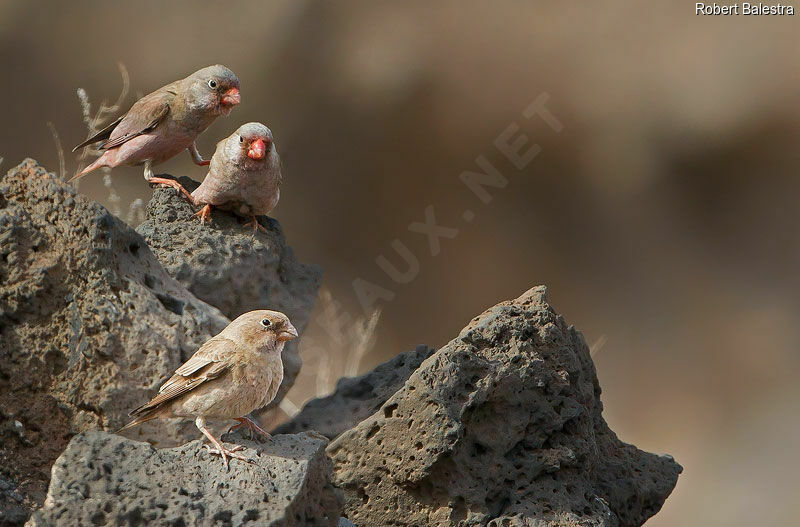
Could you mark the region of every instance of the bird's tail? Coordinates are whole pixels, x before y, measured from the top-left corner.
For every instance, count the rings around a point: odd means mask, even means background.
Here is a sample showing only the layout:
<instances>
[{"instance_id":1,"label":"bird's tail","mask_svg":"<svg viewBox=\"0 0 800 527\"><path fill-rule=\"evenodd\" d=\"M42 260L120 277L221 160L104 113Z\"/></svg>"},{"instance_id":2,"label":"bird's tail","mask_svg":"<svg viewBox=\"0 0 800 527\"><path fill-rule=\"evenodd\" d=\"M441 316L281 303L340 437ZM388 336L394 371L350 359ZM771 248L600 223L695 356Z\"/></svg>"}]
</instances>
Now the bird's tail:
<instances>
[{"instance_id":1,"label":"bird's tail","mask_svg":"<svg viewBox=\"0 0 800 527\"><path fill-rule=\"evenodd\" d=\"M146 412L138 416L130 422L118 430L117 433L121 432L125 430L133 427L148 421L155 419L159 417L157 410L155 411Z\"/></svg>"},{"instance_id":2,"label":"bird's tail","mask_svg":"<svg viewBox=\"0 0 800 527\"><path fill-rule=\"evenodd\" d=\"M101 167L106 166L105 154L98 158L92 163L85 168L80 172L67 181L71 182L76 180Z\"/></svg>"}]
</instances>

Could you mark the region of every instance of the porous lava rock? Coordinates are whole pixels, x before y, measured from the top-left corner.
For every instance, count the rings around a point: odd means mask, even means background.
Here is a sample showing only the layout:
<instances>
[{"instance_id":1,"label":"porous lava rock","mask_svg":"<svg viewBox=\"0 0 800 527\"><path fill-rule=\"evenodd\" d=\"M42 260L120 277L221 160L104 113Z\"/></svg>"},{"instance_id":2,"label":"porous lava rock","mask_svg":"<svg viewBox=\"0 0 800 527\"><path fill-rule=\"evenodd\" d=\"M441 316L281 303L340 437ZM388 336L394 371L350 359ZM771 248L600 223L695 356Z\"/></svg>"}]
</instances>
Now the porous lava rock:
<instances>
[{"instance_id":1,"label":"porous lava rock","mask_svg":"<svg viewBox=\"0 0 800 527\"><path fill-rule=\"evenodd\" d=\"M226 470L220 458L209 453L198 440L173 448L157 450L149 444L102 432L89 432L74 437L65 451L56 461L44 506L33 514L27 525L31 527L109 525L238 525L297 527L310 526L337 526L341 510L340 495L330 482L331 463L325 454L326 438L314 433L276 436L262 443L236 438L235 443L246 446L238 452L248 458L247 462L236 459L230 461L230 469Z\"/></svg>"},{"instance_id":2,"label":"porous lava rock","mask_svg":"<svg viewBox=\"0 0 800 527\"><path fill-rule=\"evenodd\" d=\"M335 391L331 395L309 401L293 419L275 428L276 433L296 433L309 430L314 430L331 439L352 428L364 419L372 415L384 404L386 400L401 388L408 378L435 350L422 344L413 351L401 353L367 373L357 377L346 377L339 380Z\"/></svg>"},{"instance_id":3,"label":"porous lava rock","mask_svg":"<svg viewBox=\"0 0 800 527\"><path fill-rule=\"evenodd\" d=\"M196 298L166 272L140 235L97 203L77 193L75 189L28 158L0 179L0 382L0 475L4 489L0 494L2 521L16 524L34 504L41 503L53 463L74 433L92 429L115 430L125 423L129 411L151 397L160 383L207 339L225 327L229 320L217 309ZM157 427L140 429L138 433L157 442L184 441L197 435L191 423L163 422Z\"/></svg>"},{"instance_id":4,"label":"porous lava rock","mask_svg":"<svg viewBox=\"0 0 800 527\"><path fill-rule=\"evenodd\" d=\"M603 420L598 379L585 339L547 304L544 287L536 287L516 299L500 303L472 320L460 335L426 359L398 390L375 413L333 440L327 450L334 463L335 483L345 491L345 516L357 525L568 526L638 526L658 511L676 483L681 468L670 456L647 453L620 441Z\"/></svg>"}]
</instances>

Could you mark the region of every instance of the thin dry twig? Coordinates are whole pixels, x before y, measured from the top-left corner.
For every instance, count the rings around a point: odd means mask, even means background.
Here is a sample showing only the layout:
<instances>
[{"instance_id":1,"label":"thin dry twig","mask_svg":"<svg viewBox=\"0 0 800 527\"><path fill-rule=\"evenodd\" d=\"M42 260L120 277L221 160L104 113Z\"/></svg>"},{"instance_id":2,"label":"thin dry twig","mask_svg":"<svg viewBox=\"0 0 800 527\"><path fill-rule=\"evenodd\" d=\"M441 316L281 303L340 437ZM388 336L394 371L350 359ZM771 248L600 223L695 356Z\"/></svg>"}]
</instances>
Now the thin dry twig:
<instances>
[{"instance_id":1,"label":"thin dry twig","mask_svg":"<svg viewBox=\"0 0 800 527\"><path fill-rule=\"evenodd\" d=\"M351 351L348 353L344 376L354 376L358 374L360 365L366 355L372 348L375 342L375 332L380 316L380 309L373 312L368 318L360 319L356 320L352 329L352 334Z\"/></svg>"},{"instance_id":2,"label":"thin dry twig","mask_svg":"<svg viewBox=\"0 0 800 527\"><path fill-rule=\"evenodd\" d=\"M328 354L331 350L319 350L322 352L318 354L318 361L315 370L315 395L320 396L328 393L331 391L333 383L332 378L332 372L331 359Z\"/></svg>"},{"instance_id":3,"label":"thin dry twig","mask_svg":"<svg viewBox=\"0 0 800 527\"><path fill-rule=\"evenodd\" d=\"M118 217L121 217L121 212L120 203L121 199L113 186L113 181L111 175L111 169L104 167L101 169L103 172L103 182L108 192L108 199L111 205L111 213Z\"/></svg>"},{"instance_id":4,"label":"thin dry twig","mask_svg":"<svg viewBox=\"0 0 800 527\"><path fill-rule=\"evenodd\" d=\"M92 136L110 123L111 117L119 112L130 91L130 79L129 74L124 64L119 61L118 66L122 80L122 85L120 93L115 102L110 106L104 99L100 104L96 113L92 116L92 107L88 94L84 88L78 88L77 94L81 107L83 120L88 130L87 138ZM112 214L121 217L122 213L120 204L121 199L114 187L110 168L103 167L103 182L108 192L108 197ZM78 161L78 167L75 174L79 173L88 164L84 161L90 156L97 157L103 153L97 148L89 144L77 157ZM143 207L139 199L130 204L128 214L128 221L138 218L143 216Z\"/></svg>"},{"instance_id":5,"label":"thin dry twig","mask_svg":"<svg viewBox=\"0 0 800 527\"><path fill-rule=\"evenodd\" d=\"M279 403L279 407L285 414L291 418L295 417L300 411L300 408L293 403L288 398L284 397Z\"/></svg>"},{"instance_id":6,"label":"thin dry twig","mask_svg":"<svg viewBox=\"0 0 800 527\"><path fill-rule=\"evenodd\" d=\"M123 63L119 62L118 66L122 80L122 85L120 93L113 105L110 106L106 104L106 100L102 101L96 113L92 116L92 109L87 92L82 88L78 88L77 93L81 106L82 112L82 117L88 131L87 138L95 134L111 122L109 117L119 112L130 91L130 78L127 70ZM89 144L78 157L79 162L90 156L99 156L102 152ZM79 171L83 168L79 166Z\"/></svg>"},{"instance_id":7,"label":"thin dry twig","mask_svg":"<svg viewBox=\"0 0 800 527\"><path fill-rule=\"evenodd\" d=\"M605 345L607 341L607 337L604 335L602 335L589 347L590 351L590 356L593 358L602 350Z\"/></svg>"},{"instance_id":8,"label":"thin dry twig","mask_svg":"<svg viewBox=\"0 0 800 527\"><path fill-rule=\"evenodd\" d=\"M343 376L354 376L358 374L364 358L374 346L377 326L380 319L380 311L376 310L369 315L353 319L342 307L327 288L322 288L319 294L318 303L321 313L314 321L319 329L325 334L325 344L320 346L310 337L303 339L300 352L306 366L305 371L312 371L316 397L330 393L335 387L337 380Z\"/></svg>"},{"instance_id":9,"label":"thin dry twig","mask_svg":"<svg viewBox=\"0 0 800 527\"><path fill-rule=\"evenodd\" d=\"M128 212L125 221L130 225L137 225L142 222L145 218L145 207L144 202L140 197L130 203Z\"/></svg>"},{"instance_id":10,"label":"thin dry twig","mask_svg":"<svg viewBox=\"0 0 800 527\"><path fill-rule=\"evenodd\" d=\"M51 132L57 150L59 161L59 176L62 180L66 178L66 165L64 152L61 140L55 126L53 122L49 121L48 120L47 125Z\"/></svg>"}]
</instances>

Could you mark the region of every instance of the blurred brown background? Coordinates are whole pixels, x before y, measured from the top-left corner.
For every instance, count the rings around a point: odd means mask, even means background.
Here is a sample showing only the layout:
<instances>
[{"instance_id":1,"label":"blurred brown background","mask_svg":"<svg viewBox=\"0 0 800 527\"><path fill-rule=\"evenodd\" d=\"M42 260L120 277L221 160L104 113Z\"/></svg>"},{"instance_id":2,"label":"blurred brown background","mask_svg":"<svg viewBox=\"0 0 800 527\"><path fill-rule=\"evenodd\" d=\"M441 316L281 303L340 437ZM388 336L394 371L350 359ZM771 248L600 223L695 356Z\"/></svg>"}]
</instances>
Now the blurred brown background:
<instances>
[{"instance_id":1,"label":"blurred brown background","mask_svg":"<svg viewBox=\"0 0 800 527\"><path fill-rule=\"evenodd\" d=\"M482 310L540 283L548 284L551 303L594 344L607 421L622 439L650 451L671 453L686 468L672 497L648 525L790 525L795 519L794 503L800 489L798 350L800 336L798 287L800 159L800 35L797 17L696 17L693 2L644 3L631 0L600 4L554 2L426 3L229 2L202 7L195 2L107 3L2 1L0 5L1 122L0 151L6 170L28 155L56 171L59 157L46 123L53 121L67 150L86 136L75 89L85 87L93 103L116 100L121 85L117 61L130 71L132 93L145 93L211 63L225 63L241 78L243 101L228 119L219 119L199 140L200 151L209 158L216 142L245 121L260 120L271 126L284 162L285 184L275 213L301 260L322 264L333 299L355 318L363 315L350 284L359 277L391 290L395 299L377 303L383 310L372 350L361 360L360 372L420 342L441 346ZM490 189L493 200L484 206L458 179L482 153L510 180L505 189ZM513 122L543 150L522 172L515 169L491 144ZM382 253L402 269L402 261L389 245L397 237L419 258L420 274L407 285L394 284L374 261ZM439 224L460 229L455 239L441 239L441 254L432 257L425 237L407 229L432 204ZM114 170L113 183L124 205L151 194L138 167ZM548 106L565 127L557 134L539 119L525 120L520 112L544 91L550 95ZM100 175L86 177L80 191L108 205L108 192ZM203 178L186 154L160 167L161 171ZM342 343L331 343L328 367L341 370ZM326 346L326 328L311 326L315 353ZM308 385L294 394L298 404L315 390ZM470 224L460 218L466 208L476 213ZM67 171L76 170L75 156L67 153Z\"/></svg>"}]
</instances>

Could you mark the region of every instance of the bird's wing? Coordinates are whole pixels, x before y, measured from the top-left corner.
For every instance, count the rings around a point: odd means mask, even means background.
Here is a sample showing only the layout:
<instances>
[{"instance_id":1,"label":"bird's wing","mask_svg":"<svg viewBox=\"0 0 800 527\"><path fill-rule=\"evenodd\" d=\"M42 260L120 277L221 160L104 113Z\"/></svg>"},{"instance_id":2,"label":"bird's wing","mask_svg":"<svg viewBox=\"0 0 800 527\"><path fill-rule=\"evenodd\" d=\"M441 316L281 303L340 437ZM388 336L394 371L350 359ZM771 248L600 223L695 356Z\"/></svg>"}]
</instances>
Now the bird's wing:
<instances>
[{"instance_id":1,"label":"bird's wing","mask_svg":"<svg viewBox=\"0 0 800 527\"><path fill-rule=\"evenodd\" d=\"M145 96L138 100L125 115L76 147L73 151L89 144L104 140L99 146L100 149L109 149L117 147L138 136L148 133L157 127L170 112L170 104L176 96L174 83Z\"/></svg>"},{"instance_id":2,"label":"bird's wing","mask_svg":"<svg viewBox=\"0 0 800 527\"><path fill-rule=\"evenodd\" d=\"M117 147L138 136L148 133L157 127L169 113L171 103L175 96L175 91L161 89L148 95L136 102L111 134L108 140L100 145L100 149L109 149Z\"/></svg>"},{"instance_id":3,"label":"bird's wing","mask_svg":"<svg viewBox=\"0 0 800 527\"><path fill-rule=\"evenodd\" d=\"M108 139L111 135L113 131L120 123L125 116L123 115L107 126L106 127L72 149L72 152L75 152L79 149L91 144L104 140Z\"/></svg>"},{"instance_id":4,"label":"bird's wing","mask_svg":"<svg viewBox=\"0 0 800 527\"><path fill-rule=\"evenodd\" d=\"M178 368L173 376L161 386L158 393L152 400L131 412L131 416L140 415L147 412L192 390L206 382L216 379L225 374L230 369L231 361L235 352L235 343L229 339L218 338L206 342L188 361Z\"/></svg>"},{"instance_id":5,"label":"bird's wing","mask_svg":"<svg viewBox=\"0 0 800 527\"><path fill-rule=\"evenodd\" d=\"M216 337L211 339L204 344L182 365L175 371L176 375L186 376L191 374L211 363L216 362L224 362L232 356L236 349L236 345L234 341L226 338Z\"/></svg>"}]
</instances>

